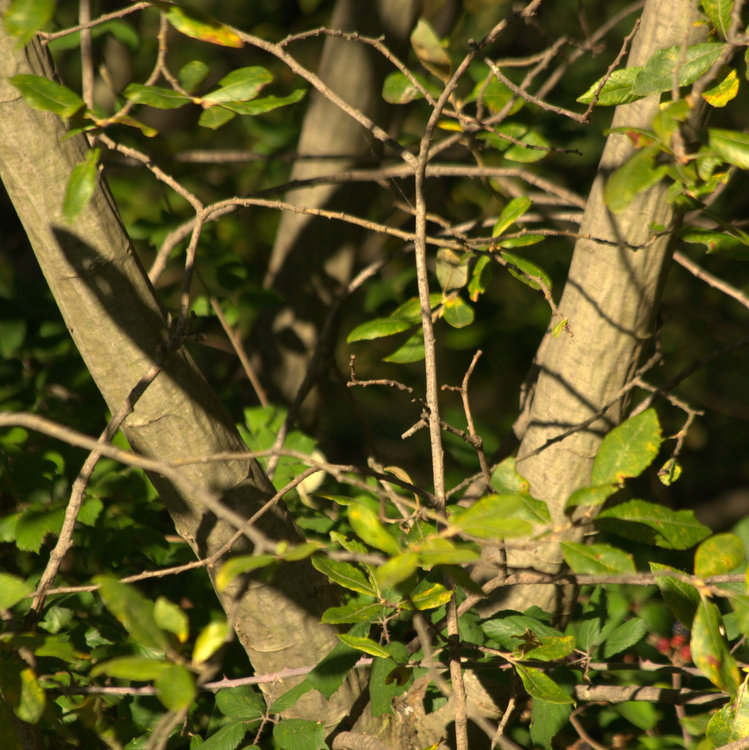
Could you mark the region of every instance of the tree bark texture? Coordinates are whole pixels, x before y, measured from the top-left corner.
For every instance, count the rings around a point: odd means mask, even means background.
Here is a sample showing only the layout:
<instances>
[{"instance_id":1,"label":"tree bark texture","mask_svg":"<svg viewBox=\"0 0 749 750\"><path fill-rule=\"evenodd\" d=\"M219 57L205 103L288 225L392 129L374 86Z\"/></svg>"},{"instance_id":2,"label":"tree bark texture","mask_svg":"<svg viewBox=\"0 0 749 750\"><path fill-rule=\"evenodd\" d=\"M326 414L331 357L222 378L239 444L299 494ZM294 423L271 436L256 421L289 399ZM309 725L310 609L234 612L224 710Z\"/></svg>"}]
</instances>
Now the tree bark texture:
<instances>
[{"instance_id":1,"label":"tree bark texture","mask_svg":"<svg viewBox=\"0 0 749 750\"><path fill-rule=\"evenodd\" d=\"M533 495L548 502L554 525L564 525L564 504L572 492L589 483L593 461L603 436L627 416L629 399L620 397L621 390L631 379L648 349L653 345L654 323L664 281L670 264L677 218L666 200L667 184L661 183L638 196L625 211L614 216L605 205L603 191L606 178L635 152L629 138L623 134L610 134L589 197L559 307L560 315L567 317L573 335L545 336L537 354L538 376L532 398L524 413L526 423L517 459L518 471L528 479ZM647 0L628 60L629 67L642 65L659 49L702 41L706 34L706 26L694 27L698 14L693 0ZM661 98L657 95L616 108L611 127L650 128ZM546 571L557 571L562 563L558 543L543 546L532 553L509 553L510 567L530 567ZM536 588L512 592L513 609L536 604L547 608L554 605L555 591ZM604 415L589 426L561 439L560 435L605 409ZM651 226L655 224L675 230L654 238Z\"/></svg>"},{"instance_id":2,"label":"tree bark texture","mask_svg":"<svg viewBox=\"0 0 749 750\"><path fill-rule=\"evenodd\" d=\"M133 387L155 363L169 336L166 317L128 240L106 186L101 182L91 202L71 226L60 215L66 183L73 167L82 160L89 146L82 135L67 139L64 124L52 114L31 109L7 79L21 73L54 76L50 60L37 41L23 49L0 28L0 175L28 236L34 252L77 347L112 413L117 412ZM257 673L272 673L287 667L310 665L338 643L334 629L319 623L321 612L336 601L332 586L307 562L284 565L271 584L239 578L219 597ZM181 349L170 356L162 371L144 392L122 429L134 451L162 461L209 456L218 452L247 450L233 423L187 353ZM274 490L257 461L244 460L186 466L183 475L198 488L219 494L227 505L247 518L269 498ZM195 497L177 491L162 476L150 476L173 519L177 531L202 558L213 554L232 536L236 528L211 514ZM349 680L329 702L316 692L306 694L288 714L336 724L359 695L358 675L354 672ZM299 542L303 538L281 504L256 524L270 538ZM7 11L9 0L0 0L0 10ZM291 686L287 684L270 688L278 692Z\"/></svg>"},{"instance_id":3,"label":"tree bark texture","mask_svg":"<svg viewBox=\"0 0 749 750\"><path fill-rule=\"evenodd\" d=\"M271 321L263 317L259 337L262 341L264 382L271 391L291 402L303 380L322 325L332 303L351 278L361 239L361 230L346 224L286 211L282 216L269 263L265 284L281 293L284 302ZM380 146L361 126L316 90L311 96L297 148L298 155L290 178L302 180L347 170L359 164L380 161ZM335 93L376 122L382 122L388 107L381 94L384 77L393 69L380 53L360 42L326 37L317 74ZM363 36L384 37L384 43L397 54L402 52L421 3L417 0L337 0L329 25L331 29L357 33ZM293 190L285 200L297 206L329 209L366 217L368 204L375 198L375 184L344 185L324 185Z\"/></svg>"}]
</instances>

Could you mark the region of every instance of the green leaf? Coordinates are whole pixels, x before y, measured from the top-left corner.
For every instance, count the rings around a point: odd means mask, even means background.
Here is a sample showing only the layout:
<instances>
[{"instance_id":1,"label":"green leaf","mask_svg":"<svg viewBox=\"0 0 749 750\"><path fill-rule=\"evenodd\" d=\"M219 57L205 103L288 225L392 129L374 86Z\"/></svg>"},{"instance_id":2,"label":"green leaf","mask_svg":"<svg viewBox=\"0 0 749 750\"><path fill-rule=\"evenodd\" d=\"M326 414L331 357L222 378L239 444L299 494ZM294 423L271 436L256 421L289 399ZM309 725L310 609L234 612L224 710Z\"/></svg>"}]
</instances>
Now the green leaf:
<instances>
[{"instance_id":1,"label":"green leaf","mask_svg":"<svg viewBox=\"0 0 749 750\"><path fill-rule=\"evenodd\" d=\"M565 504L565 509L583 505L593 507L601 505L618 489L615 485L607 484L581 488L572 493Z\"/></svg>"},{"instance_id":2,"label":"green leaf","mask_svg":"<svg viewBox=\"0 0 749 750\"><path fill-rule=\"evenodd\" d=\"M385 101L391 104L406 104L414 100L424 98L421 92L406 75L398 71L389 74L384 81L382 92L382 96ZM439 96L439 89L422 76L417 74L413 76L419 84L427 91L434 96Z\"/></svg>"},{"instance_id":3,"label":"green leaf","mask_svg":"<svg viewBox=\"0 0 749 750\"><path fill-rule=\"evenodd\" d=\"M212 106L202 112L199 118L198 123L200 126L215 130L228 122L236 116L235 112L221 105Z\"/></svg>"},{"instance_id":4,"label":"green leaf","mask_svg":"<svg viewBox=\"0 0 749 750\"><path fill-rule=\"evenodd\" d=\"M631 92L640 97L671 90L674 82L674 72L677 71L677 83L679 87L689 85L709 70L726 47L723 43L710 42L691 46L683 51L681 45L658 51L651 56L634 81Z\"/></svg>"},{"instance_id":5,"label":"green leaf","mask_svg":"<svg viewBox=\"0 0 749 750\"><path fill-rule=\"evenodd\" d=\"M471 275L471 279L468 285L469 298L474 302L478 301L479 296L485 292L492 278L492 271L491 260L488 255L481 255L476 261Z\"/></svg>"},{"instance_id":6,"label":"green leaf","mask_svg":"<svg viewBox=\"0 0 749 750\"><path fill-rule=\"evenodd\" d=\"M267 69L257 66L250 66L234 70L219 81L219 88L201 97L202 102L213 104L232 102L245 102L255 98L262 88L273 80L273 76Z\"/></svg>"},{"instance_id":7,"label":"green leaf","mask_svg":"<svg viewBox=\"0 0 749 750\"><path fill-rule=\"evenodd\" d=\"M264 698L258 691L249 686L241 686L239 687L219 690L216 694L216 707L225 717L247 721L260 719L264 716L266 707Z\"/></svg>"},{"instance_id":8,"label":"green leaf","mask_svg":"<svg viewBox=\"0 0 749 750\"><path fill-rule=\"evenodd\" d=\"M223 726L199 745L199 750L236 750L242 742L246 734L250 727L245 721L239 721Z\"/></svg>"},{"instance_id":9,"label":"green leaf","mask_svg":"<svg viewBox=\"0 0 749 750\"><path fill-rule=\"evenodd\" d=\"M351 646L341 639L315 666L313 670L305 680L305 683L322 694L326 699L330 699L333 694L339 689L348 674L360 657L360 652L355 646ZM354 626L345 637L348 638L368 640L362 637L369 631L369 623L361 623Z\"/></svg>"},{"instance_id":10,"label":"green leaf","mask_svg":"<svg viewBox=\"0 0 749 750\"><path fill-rule=\"evenodd\" d=\"M470 101L477 101L481 95L483 103L492 113L498 113L507 105L510 100L514 99L514 102L507 113L510 116L518 112L524 105L523 99L515 94L507 85L500 81L489 70L489 78L479 81L468 99Z\"/></svg>"},{"instance_id":11,"label":"green leaf","mask_svg":"<svg viewBox=\"0 0 749 750\"><path fill-rule=\"evenodd\" d=\"M194 11L190 13L176 6L171 6L166 13L167 19L175 29L186 36L217 45L238 48L244 46L241 38L229 27L215 20Z\"/></svg>"},{"instance_id":12,"label":"green leaf","mask_svg":"<svg viewBox=\"0 0 749 750\"><path fill-rule=\"evenodd\" d=\"M642 619L634 618L625 621L619 625L605 638L604 644L604 658L607 659L631 647L641 640L648 633L648 626Z\"/></svg>"},{"instance_id":13,"label":"green leaf","mask_svg":"<svg viewBox=\"0 0 749 750\"><path fill-rule=\"evenodd\" d=\"M708 128L708 141L710 148L727 162L736 166L742 169L749 169L749 134L731 130L712 128Z\"/></svg>"},{"instance_id":14,"label":"green leaf","mask_svg":"<svg viewBox=\"0 0 749 750\"><path fill-rule=\"evenodd\" d=\"M447 603L452 598L452 592L443 585L439 583L434 583L426 589L410 596L410 601L404 602L404 609L411 609L411 605L421 611L434 609Z\"/></svg>"},{"instance_id":15,"label":"green leaf","mask_svg":"<svg viewBox=\"0 0 749 750\"><path fill-rule=\"evenodd\" d=\"M273 727L273 739L279 750L324 750L328 747L325 741L325 727L323 722L317 722L300 719L284 719Z\"/></svg>"},{"instance_id":16,"label":"green leaf","mask_svg":"<svg viewBox=\"0 0 749 750\"><path fill-rule=\"evenodd\" d=\"M312 690L312 686L305 680L287 691L280 696L268 707L268 714L278 713L279 714L283 713L293 706L299 699L303 695Z\"/></svg>"},{"instance_id":17,"label":"green leaf","mask_svg":"<svg viewBox=\"0 0 749 750\"><path fill-rule=\"evenodd\" d=\"M70 118L84 107L84 102L79 96L69 89L56 82L41 76L27 74L15 75L9 80L21 93L29 105L37 109L54 113L66 119Z\"/></svg>"},{"instance_id":18,"label":"green leaf","mask_svg":"<svg viewBox=\"0 0 749 750\"><path fill-rule=\"evenodd\" d=\"M514 456L509 456L492 469L491 480L491 484L498 494L527 494L529 491L529 482L516 471L516 462Z\"/></svg>"},{"instance_id":19,"label":"green leaf","mask_svg":"<svg viewBox=\"0 0 749 750\"><path fill-rule=\"evenodd\" d=\"M631 500L603 511L597 516L596 523L602 522L601 527L623 537L669 549L683 550L691 548L711 534L710 529L699 522L691 510L674 511L663 506L641 500ZM607 523L605 519L614 519Z\"/></svg>"},{"instance_id":20,"label":"green leaf","mask_svg":"<svg viewBox=\"0 0 749 750\"><path fill-rule=\"evenodd\" d=\"M136 83L130 83L123 92L124 97L130 101L158 109L172 109L181 107L191 102L191 98L171 89L155 86L148 86Z\"/></svg>"},{"instance_id":21,"label":"green leaf","mask_svg":"<svg viewBox=\"0 0 749 750\"><path fill-rule=\"evenodd\" d=\"M732 572L745 562L745 550L742 542L736 535L729 533L715 535L701 543L697 549L695 555L694 569L697 576L704 577Z\"/></svg>"},{"instance_id":22,"label":"green leaf","mask_svg":"<svg viewBox=\"0 0 749 750\"><path fill-rule=\"evenodd\" d=\"M206 661L218 651L228 639L231 630L228 624L224 621L214 621L207 624L197 636L192 656L192 660L194 664L200 664Z\"/></svg>"},{"instance_id":23,"label":"green leaf","mask_svg":"<svg viewBox=\"0 0 749 750\"><path fill-rule=\"evenodd\" d=\"M19 45L27 45L37 32L42 29L52 19L56 4L55 0L14 0L3 17L3 23L8 33L18 39Z\"/></svg>"},{"instance_id":24,"label":"green leaf","mask_svg":"<svg viewBox=\"0 0 749 750\"><path fill-rule=\"evenodd\" d=\"M747 695L747 682L749 678L745 678L738 691L735 701L725 706L713 715L707 727L706 736L711 743L713 747L721 747L749 736L749 695Z\"/></svg>"},{"instance_id":25,"label":"green leaf","mask_svg":"<svg viewBox=\"0 0 749 750\"><path fill-rule=\"evenodd\" d=\"M571 635L559 636L544 637L539 639L539 645L534 647L529 650L522 653L522 660L550 661L562 659L574 651L575 647L575 638Z\"/></svg>"},{"instance_id":26,"label":"green leaf","mask_svg":"<svg viewBox=\"0 0 749 750\"><path fill-rule=\"evenodd\" d=\"M34 591L33 587L21 579L17 577L7 573L0 572L0 610L9 609Z\"/></svg>"},{"instance_id":27,"label":"green leaf","mask_svg":"<svg viewBox=\"0 0 749 750\"><path fill-rule=\"evenodd\" d=\"M181 85L186 91L191 92L195 91L205 79L210 71L209 67L202 61L198 60L194 60L182 66L178 74L178 79Z\"/></svg>"},{"instance_id":28,"label":"green leaf","mask_svg":"<svg viewBox=\"0 0 749 750\"><path fill-rule=\"evenodd\" d=\"M166 708L172 711L179 711L188 708L195 697L197 692L193 676L187 668L180 664L172 663L156 677L155 682L156 695Z\"/></svg>"},{"instance_id":29,"label":"green leaf","mask_svg":"<svg viewBox=\"0 0 749 750\"><path fill-rule=\"evenodd\" d=\"M682 473L682 467L675 458L669 458L664 464L658 472L658 478L665 486L669 486L678 480Z\"/></svg>"},{"instance_id":30,"label":"green leaf","mask_svg":"<svg viewBox=\"0 0 749 750\"><path fill-rule=\"evenodd\" d=\"M421 361L425 358L425 350L422 330L420 329L409 337L403 345L402 345L391 354L383 358L383 361L401 364L406 364Z\"/></svg>"},{"instance_id":31,"label":"green leaf","mask_svg":"<svg viewBox=\"0 0 749 750\"><path fill-rule=\"evenodd\" d=\"M447 539L435 536L430 536L422 541L410 544L410 549L418 555L419 566L429 569L436 565L459 565L474 562L480 557L479 552L473 547L457 546Z\"/></svg>"},{"instance_id":32,"label":"green leaf","mask_svg":"<svg viewBox=\"0 0 749 750\"><path fill-rule=\"evenodd\" d=\"M652 462L657 454L661 443L661 430L656 411L649 409L627 420L609 432L603 440L593 465L591 481L593 485L619 484L628 478L639 476Z\"/></svg>"},{"instance_id":33,"label":"green leaf","mask_svg":"<svg viewBox=\"0 0 749 750\"><path fill-rule=\"evenodd\" d=\"M98 167L98 162L101 150L97 148L88 151L83 161L77 164L72 171L66 187L62 210L64 220L68 223L72 223L77 216L87 205L95 191L99 172Z\"/></svg>"},{"instance_id":34,"label":"green leaf","mask_svg":"<svg viewBox=\"0 0 749 750\"><path fill-rule=\"evenodd\" d=\"M441 248L437 250L436 263L436 277L444 293L467 285L470 255L460 255L451 249L445 248Z\"/></svg>"},{"instance_id":35,"label":"green leaf","mask_svg":"<svg viewBox=\"0 0 749 750\"><path fill-rule=\"evenodd\" d=\"M504 233L508 228L527 212L532 205L532 201L526 197L517 197L508 202L500 214L492 230L492 238L497 237Z\"/></svg>"},{"instance_id":36,"label":"green leaf","mask_svg":"<svg viewBox=\"0 0 749 750\"><path fill-rule=\"evenodd\" d=\"M96 665L91 671L91 677L105 675L119 679L142 681L151 681L156 679L159 675L170 667L170 663L162 659L156 659L139 656L127 656L112 659Z\"/></svg>"},{"instance_id":37,"label":"green leaf","mask_svg":"<svg viewBox=\"0 0 749 750\"><path fill-rule=\"evenodd\" d=\"M632 93L632 87L642 67L630 67L625 69L615 70L607 80L600 92L597 101L597 106L616 106L636 101L639 97ZM600 78L582 95L576 101L580 103L590 104L593 100L596 91L604 78Z\"/></svg>"},{"instance_id":38,"label":"green leaf","mask_svg":"<svg viewBox=\"0 0 749 750\"><path fill-rule=\"evenodd\" d=\"M328 608L323 614L321 619L322 623L339 624L367 622L367 623L374 622L381 617L385 609L380 603L374 601L369 597L361 597L352 602L342 606Z\"/></svg>"},{"instance_id":39,"label":"green leaf","mask_svg":"<svg viewBox=\"0 0 749 750\"><path fill-rule=\"evenodd\" d=\"M554 704L570 704L575 702L571 696L560 686L540 670L518 664L514 664L515 668L523 683L524 688L532 698Z\"/></svg>"},{"instance_id":40,"label":"green leaf","mask_svg":"<svg viewBox=\"0 0 749 750\"><path fill-rule=\"evenodd\" d=\"M697 609L692 626L690 646L693 660L695 664L711 682L720 689L732 695L736 693L740 682L738 668L734 658L730 653L728 644L720 630L724 631L721 614L715 603L702 599Z\"/></svg>"},{"instance_id":41,"label":"green leaf","mask_svg":"<svg viewBox=\"0 0 749 750\"><path fill-rule=\"evenodd\" d=\"M521 516L524 498L522 495L489 495L479 500L466 510L458 511L449 519L449 527L453 533L464 533L481 538L494 538L501 539L506 538L527 537L533 533L533 526Z\"/></svg>"},{"instance_id":42,"label":"green leaf","mask_svg":"<svg viewBox=\"0 0 749 750\"><path fill-rule=\"evenodd\" d=\"M17 718L29 724L37 724L44 714L46 703L45 693L38 681L35 672L21 661L3 653L0 657L0 691L2 698L0 705L7 703Z\"/></svg>"},{"instance_id":43,"label":"green leaf","mask_svg":"<svg viewBox=\"0 0 749 750\"><path fill-rule=\"evenodd\" d=\"M168 647L168 641L162 630L158 627L153 614L154 605L133 587L127 584L122 583L110 576L100 575L93 579L99 586L99 593L104 603L110 611L128 631L130 635L136 643L151 649L164 650Z\"/></svg>"},{"instance_id":44,"label":"green leaf","mask_svg":"<svg viewBox=\"0 0 749 750\"><path fill-rule=\"evenodd\" d=\"M366 594L374 596L377 592L373 586L364 575L361 570L348 562L332 560L320 555L316 555L311 558L313 566L320 572L327 577L333 582L343 587L362 594Z\"/></svg>"},{"instance_id":45,"label":"green leaf","mask_svg":"<svg viewBox=\"0 0 749 750\"><path fill-rule=\"evenodd\" d=\"M604 200L611 211L616 214L623 212L630 205L637 195L645 191L660 181L666 172L666 166L656 166L655 159L659 151L658 146L654 145L643 148L635 153L609 176L604 187Z\"/></svg>"},{"instance_id":46,"label":"green leaf","mask_svg":"<svg viewBox=\"0 0 749 750\"><path fill-rule=\"evenodd\" d=\"M385 647L391 657L387 659L375 657L373 661L369 682L370 708L373 716L380 716L393 713L392 699L405 692L413 682L413 670L405 666L409 657L408 651L404 644L397 641L393 641Z\"/></svg>"},{"instance_id":47,"label":"green leaf","mask_svg":"<svg viewBox=\"0 0 749 750\"><path fill-rule=\"evenodd\" d=\"M451 326L459 329L467 326L473 323L475 315L473 308L460 297L456 295L447 300L443 306L442 315L445 321Z\"/></svg>"},{"instance_id":48,"label":"green leaf","mask_svg":"<svg viewBox=\"0 0 749 750\"><path fill-rule=\"evenodd\" d=\"M239 102L231 101L223 105L238 114L245 116L255 116L269 112L298 102L306 95L306 89L297 89L285 97L269 96L245 102Z\"/></svg>"},{"instance_id":49,"label":"green leaf","mask_svg":"<svg viewBox=\"0 0 749 750\"><path fill-rule=\"evenodd\" d=\"M736 229L723 228L710 230L691 227L687 227L680 234L681 239L686 242L695 244L699 243L704 245L708 254L720 254L740 260L749 260L749 252L746 248L749 244L749 239L745 233Z\"/></svg>"},{"instance_id":50,"label":"green leaf","mask_svg":"<svg viewBox=\"0 0 749 750\"><path fill-rule=\"evenodd\" d=\"M712 24L724 39L731 25L731 15L734 4L734 0L700 0L700 5ZM723 743L714 743L716 746Z\"/></svg>"},{"instance_id":51,"label":"green leaf","mask_svg":"<svg viewBox=\"0 0 749 750\"><path fill-rule=\"evenodd\" d=\"M345 634L338 634L338 638L349 647L376 657L385 658L389 657L388 651L374 641L366 637L358 637Z\"/></svg>"},{"instance_id":52,"label":"green leaf","mask_svg":"<svg viewBox=\"0 0 749 750\"><path fill-rule=\"evenodd\" d=\"M376 512L366 505L360 504L351 504L348 509L348 519L354 531L361 540L373 547L391 555L397 555L400 551L400 546L388 532L380 521Z\"/></svg>"},{"instance_id":53,"label":"green leaf","mask_svg":"<svg viewBox=\"0 0 749 750\"><path fill-rule=\"evenodd\" d=\"M410 577L418 567L419 561L418 555L410 549L391 558L377 569L376 574L376 578L380 587L384 589L391 588Z\"/></svg>"},{"instance_id":54,"label":"green leaf","mask_svg":"<svg viewBox=\"0 0 749 750\"><path fill-rule=\"evenodd\" d=\"M390 318L380 318L365 323L358 326L351 331L346 339L347 343L352 343L358 341L375 339L390 336L405 331L414 325L409 321Z\"/></svg>"},{"instance_id":55,"label":"green leaf","mask_svg":"<svg viewBox=\"0 0 749 750\"><path fill-rule=\"evenodd\" d=\"M502 250L500 253L501 257L509 264L507 270L516 278L532 288L538 290L542 288L535 279L540 279L549 291L552 287L552 283L550 278L543 269L523 257Z\"/></svg>"},{"instance_id":56,"label":"green leaf","mask_svg":"<svg viewBox=\"0 0 749 750\"><path fill-rule=\"evenodd\" d=\"M531 632L540 639L560 637L561 633L548 625L529 615L523 615L508 611L498 613L480 624L481 629L489 639L495 642L505 650L514 650L517 645L517 639L524 637L527 632Z\"/></svg>"},{"instance_id":57,"label":"green leaf","mask_svg":"<svg viewBox=\"0 0 749 750\"><path fill-rule=\"evenodd\" d=\"M442 46L439 38L430 24L424 18L420 18L410 37L411 44L419 60L424 67L443 81L448 80L452 68L450 59Z\"/></svg>"},{"instance_id":58,"label":"green leaf","mask_svg":"<svg viewBox=\"0 0 749 750\"><path fill-rule=\"evenodd\" d=\"M267 554L260 555L245 555L233 558L223 564L217 574L215 581L217 590L220 592L224 591L231 581L237 576L269 565L276 562L275 556Z\"/></svg>"},{"instance_id":59,"label":"green leaf","mask_svg":"<svg viewBox=\"0 0 749 750\"><path fill-rule=\"evenodd\" d=\"M632 556L620 549L604 544L587 545L565 541L561 541L561 546L566 563L576 574L621 574L636 572Z\"/></svg>"},{"instance_id":60,"label":"green leaf","mask_svg":"<svg viewBox=\"0 0 749 750\"><path fill-rule=\"evenodd\" d=\"M189 634L189 627L188 618L185 612L178 606L163 596L159 596L156 601L154 607L154 618L158 626L162 629L172 633L176 636L180 643L184 643L187 639Z\"/></svg>"},{"instance_id":61,"label":"green leaf","mask_svg":"<svg viewBox=\"0 0 749 750\"><path fill-rule=\"evenodd\" d=\"M700 602L699 593L695 587L684 581L662 574L668 572L684 575L683 571L662 564L650 562L651 571L656 575L656 582L667 605L676 619L686 627L690 629L696 609Z\"/></svg>"},{"instance_id":62,"label":"green leaf","mask_svg":"<svg viewBox=\"0 0 749 750\"><path fill-rule=\"evenodd\" d=\"M546 750L552 750L552 740L561 729L568 724L570 714L572 710L572 706L568 704L549 703L536 698L532 703L531 712L530 737L534 745L539 745Z\"/></svg>"}]
</instances>

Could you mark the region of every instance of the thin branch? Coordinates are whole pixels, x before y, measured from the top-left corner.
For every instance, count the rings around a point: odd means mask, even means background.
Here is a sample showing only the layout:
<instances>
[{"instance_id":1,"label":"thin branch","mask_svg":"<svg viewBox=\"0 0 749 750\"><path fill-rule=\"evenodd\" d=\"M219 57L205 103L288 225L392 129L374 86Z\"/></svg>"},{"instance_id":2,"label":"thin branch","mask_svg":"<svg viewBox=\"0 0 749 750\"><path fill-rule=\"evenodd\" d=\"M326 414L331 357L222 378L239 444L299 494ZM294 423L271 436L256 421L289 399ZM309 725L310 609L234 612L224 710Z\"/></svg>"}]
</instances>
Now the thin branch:
<instances>
[{"instance_id":1,"label":"thin branch","mask_svg":"<svg viewBox=\"0 0 749 750\"><path fill-rule=\"evenodd\" d=\"M749 297L736 287L710 273L693 261L686 254L676 251L673 255L673 259L693 275L700 280L740 303L740 304L749 310Z\"/></svg>"}]
</instances>

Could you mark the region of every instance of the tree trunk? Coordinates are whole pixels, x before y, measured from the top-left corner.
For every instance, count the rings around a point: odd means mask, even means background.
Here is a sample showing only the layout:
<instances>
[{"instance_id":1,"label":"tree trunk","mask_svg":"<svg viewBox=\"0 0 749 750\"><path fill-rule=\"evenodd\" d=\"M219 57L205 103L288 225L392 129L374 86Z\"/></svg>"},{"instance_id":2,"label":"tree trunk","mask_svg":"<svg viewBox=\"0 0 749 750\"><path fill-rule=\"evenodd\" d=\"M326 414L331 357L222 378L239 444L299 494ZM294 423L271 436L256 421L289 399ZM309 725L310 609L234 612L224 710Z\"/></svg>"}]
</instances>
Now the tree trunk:
<instances>
[{"instance_id":1,"label":"tree trunk","mask_svg":"<svg viewBox=\"0 0 749 750\"><path fill-rule=\"evenodd\" d=\"M529 480L532 494L548 503L554 524L564 524L564 503L572 492L589 483L593 460L604 435L627 416L629 398L619 396L623 386L630 381L648 348L653 346L654 322L664 281L670 264L677 219L666 200L667 184L661 183L639 195L625 211L614 216L604 204L603 189L607 177L635 152L627 136L613 133L608 138L585 211L568 276L558 310L568 320L573 335L545 336L537 354L538 377L532 397L523 414L526 424L517 459L518 471ZM628 61L628 67L643 65L655 51L676 45L697 43L705 38L706 26L694 27L698 14L691 0L647 0ZM611 126L649 128L658 111L660 95L617 107ZM557 542L527 553L509 553L510 567L530 567L551 572L560 570L561 555ZM511 594L512 608L519 609L535 604L547 609L555 605L556 593L552 587L519 589ZM605 409L602 418L564 438L559 436ZM650 228L654 223L674 230L655 238Z\"/></svg>"},{"instance_id":2,"label":"tree trunk","mask_svg":"<svg viewBox=\"0 0 749 750\"><path fill-rule=\"evenodd\" d=\"M35 254L74 341L112 413L118 411L136 382L153 366L169 337L166 318L141 266L131 248L108 190L101 182L91 202L72 225L65 225L61 212L66 182L74 166L82 160L89 146L82 135L66 139L64 125L56 115L31 109L6 78L25 73L53 76L50 60L37 41L22 50L0 25L0 68L3 106L0 127L0 175L26 231ZM219 597L225 610L232 615L237 636L247 652L256 673L273 673L285 667L310 665L338 643L334 629L320 624L320 614L336 600L332 586L307 562L284 565L272 584L239 578ZM122 429L133 449L144 456L165 461L246 449L229 416L184 349L171 354L165 366L138 401ZM274 493L258 462L244 460L183 467L184 476L203 492L213 492L246 519ZM177 530L201 558L211 555L231 537L236 529L207 510L198 497L178 491L161 476L150 475L172 517ZM346 714L361 690L356 672L329 702L316 692L309 692L288 714L333 724ZM303 538L281 504L256 524L267 537L298 542ZM7 11L9 0L0 0L0 10Z\"/></svg>"}]
</instances>

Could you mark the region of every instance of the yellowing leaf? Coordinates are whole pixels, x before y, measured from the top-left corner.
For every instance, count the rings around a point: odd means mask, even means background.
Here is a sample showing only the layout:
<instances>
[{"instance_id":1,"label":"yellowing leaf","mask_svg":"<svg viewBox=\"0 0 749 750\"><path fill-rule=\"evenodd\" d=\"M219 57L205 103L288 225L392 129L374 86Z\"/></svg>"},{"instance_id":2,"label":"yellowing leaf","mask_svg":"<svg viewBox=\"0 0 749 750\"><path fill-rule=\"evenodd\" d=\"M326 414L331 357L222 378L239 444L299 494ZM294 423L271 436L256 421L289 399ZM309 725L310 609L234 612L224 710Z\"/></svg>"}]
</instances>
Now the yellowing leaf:
<instances>
[{"instance_id":1,"label":"yellowing leaf","mask_svg":"<svg viewBox=\"0 0 749 750\"><path fill-rule=\"evenodd\" d=\"M730 101L736 97L739 89L739 85L737 73L735 69L731 69L724 79L718 84L702 94L703 98L713 107L724 107Z\"/></svg>"},{"instance_id":2,"label":"yellowing leaf","mask_svg":"<svg viewBox=\"0 0 749 750\"><path fill-rule=\"evenodd\" d=\"M206 16L199 16L194 13L189 13L180 7L172 6L167 12L167 18L174 28L186 36L217 45L238 48L244 46L241 38L229 27L217 21Z\"/></svg>"},{"instance_id":3,"label":"yellowing leaf","mask_svg":"<svg viewBox=\"0 0 749 750\"><path fill-rule=\"evenodd\" d=\"M215 654L228 638L230 631L228 624L224 621L213 621L204 628L197 637L192 656L193 663L199 664L205 661Z\"/></svg>"}]
</instances>

